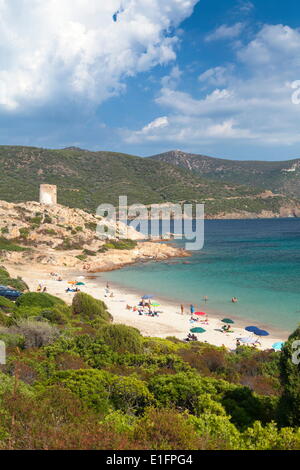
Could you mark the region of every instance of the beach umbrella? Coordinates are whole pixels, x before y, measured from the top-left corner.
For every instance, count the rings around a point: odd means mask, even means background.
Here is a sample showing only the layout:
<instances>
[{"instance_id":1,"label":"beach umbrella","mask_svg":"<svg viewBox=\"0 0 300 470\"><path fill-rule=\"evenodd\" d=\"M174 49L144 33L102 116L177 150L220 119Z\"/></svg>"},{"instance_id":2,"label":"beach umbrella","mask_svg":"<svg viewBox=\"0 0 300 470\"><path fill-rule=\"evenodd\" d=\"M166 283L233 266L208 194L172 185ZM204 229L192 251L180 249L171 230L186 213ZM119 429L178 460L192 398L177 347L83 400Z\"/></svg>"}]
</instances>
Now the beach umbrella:
<instances>
[{"instance_id":1,"label":"beach umbrella","mask_svg":"<svg viewBox=\"0 0 300 470\"><path fill-rule=\"evenodd\" d=\"M86 284L83 282L77 282L76 285L79 286L83 286Z\"/></svg>"},{"instance_id":2,"label":"beach umbrella","mask_svg":"<svg viewBox=\"0 0 300 470\"><path fill-rule=\"evenodd\" d=\"M248 338L239 338L239 341L245 344L254 344L257 340L255 338L251 337L246 337Z\"/></svg>"},{"instance_id":3,"label":"beach umbrella","mask_svg":"<svg viewBox=\"0 0 300 470\"><path fill-rule=\"evenodd\" d=\"M68 284L76 284L76 281L68 281Z\"/></svg>"},{"instance_id":4,"label":"beach umbrella","mask_svg":"<svg viewBox=\"0 0 300 470\"><path fill-rule=\"evenodd\" d=\"M155 297L152 295L145 295L141 298L144 300L149 299L151 299Z\"/></svg>"},{"instance_id":5,"label":"beach umbrella","mask_svg":"<svg viewBox=\"0 0 300 470\"><path fill-rule=\"evenodd\" d=\"M276 349L274 350L278 351L282 350L282 348L284 344L284 342L277 342L272 345L272 349Z\"/></svg>"},{"instance_id":6,"label":"beach umbrella","mask_svg":"<svg viewBox=\"0 0 300 470\"><path fill-rule=\"evenodd\" d=\"M245 329L246 331L254 333L258 330L259 330L259 328L255 326L247 326Z\"/></svg>"},{"instance_id":7,"label":"beach umbrella","mask_svg":"<svg viewBox=\"0 0 300 470\"><path fill-rule=\"evenodd\" d=\"M194 315L201 316L208 315L204 312L195 312Z\"/></svg>"},{"instance_id":8,"label":"beach umbrella","mask_svg":"<svg viewBox=\"0 0 300 470\"><path fill-rule=\"evenodd\" d=\"M258 330L254 331L254 335L255 334L258 336L269 336L269 332L265 331L266 330L256 329Z\"/></svg>"},{"instance_id":9,"label":"beach umbrella","mask_svg":"<svg viewBox=\"0 0 300 470\"><path fill-rule=\"evenodd\" d=\"M154 307L158 307L161 305L158 303L152 303L150 304Z\"/></svg>"},{"instance_id":10,"label":"beach umbrella","mask_svg":"<svg viewBox=\"0 0 300 470\"><path fill-rule=\"evenodd\" d=\"M195 333L202 333L206 332L206 330L200 327L197 327L190 329L190 332Z\"/></svg>"},{"instance_id":11,"label":"beach umbrella","mask_svg":"<svg viewBox=\"0 0 300 470\"><path fill-rule=\"evenodd\" d=\"M231 319L227 318L223 318L225 319L221 320L223 323L230 324L234 324L235 322Z\"/></svg>"}]
</instances>

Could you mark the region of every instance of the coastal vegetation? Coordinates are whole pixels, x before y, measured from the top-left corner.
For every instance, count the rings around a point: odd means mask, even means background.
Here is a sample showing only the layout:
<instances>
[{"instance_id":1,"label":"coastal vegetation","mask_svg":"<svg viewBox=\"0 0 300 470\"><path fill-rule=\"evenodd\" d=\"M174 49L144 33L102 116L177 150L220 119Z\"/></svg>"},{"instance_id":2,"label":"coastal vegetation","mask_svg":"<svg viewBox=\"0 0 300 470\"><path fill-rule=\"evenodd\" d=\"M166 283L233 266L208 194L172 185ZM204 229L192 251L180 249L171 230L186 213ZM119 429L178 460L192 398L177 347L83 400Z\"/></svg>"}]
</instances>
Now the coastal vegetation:
<instances>
[{"instance_id":1,"label":"coastal vegetation","mask_svg":"<svg viewBox=\"0 0 300 470\"><path fill-rule=\"evenodd\" d=\"M23 293L16 303L0 297L0 340L7 344L7 363L0 366L0 449L113 449L117 450L148 449L158 450L195 449L300 450L300 444L300 367L292 362L292 343L300 338L300 328L292 334L281 352L259 351L242 345L234 352L202 342L186 343L172 337L166 339L143 337L136 328L114 323L105 303L81 292L76 294L70 307L61 299L46 293ZM10 277L5 268L1 268L1 276Z\"/></svg>"}]
</instances>

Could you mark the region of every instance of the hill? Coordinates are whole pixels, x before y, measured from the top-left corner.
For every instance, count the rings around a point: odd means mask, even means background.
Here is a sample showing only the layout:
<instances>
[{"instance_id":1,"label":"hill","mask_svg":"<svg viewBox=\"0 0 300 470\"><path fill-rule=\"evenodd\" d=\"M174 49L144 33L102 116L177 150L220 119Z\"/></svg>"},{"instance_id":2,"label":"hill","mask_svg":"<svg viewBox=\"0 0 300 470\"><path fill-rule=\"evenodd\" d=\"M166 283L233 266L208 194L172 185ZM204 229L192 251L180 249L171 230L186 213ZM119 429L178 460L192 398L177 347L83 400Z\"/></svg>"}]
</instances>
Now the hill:
<instances>
[{"instance_id":1,"label":"hill","mask_svg":"<svg viewBox=\"0 0 300 470\"><path fill-rule=\"evenodd\" d=\"M119 195L127 195L129 203L141 203L146 205L157 203L205 202L207 217L224 217L228 215L236 217L294 215L300 213L299 202L278 194L266 193L259 189L235 183L229 184L216 177L212 180L213 170L209 173L205 174L205 178L191 172L189 168L184 168L173 162L158 161L158 158L144 158L118 153L100 151L92 152L75 148L52 150L28 147L1 146L0 153L1 178L0 183L0 198L10 202L37 201L39 184L43 183L56 184L59 188L59 203L71 207L79 208L94 213L98 205L105 202L117 205Z\"/></svg>"},{"instance_id":2,"label":"hill","mask_svg":"<svg viewBox=\"0 0 300 470\"><path fill-rule=\"evenodd\" d=\"M174 150L150 157L154 160L170 164L187 169L196 174L209 179L213 180L247 185L253 188L259 187L265 190L270 190L278 194L283 194L291 197L300 198L300 159L296 159L287 161L238 161L211 157L202 155L186 153L179 150Z\"/></svg>"}]
</instances>

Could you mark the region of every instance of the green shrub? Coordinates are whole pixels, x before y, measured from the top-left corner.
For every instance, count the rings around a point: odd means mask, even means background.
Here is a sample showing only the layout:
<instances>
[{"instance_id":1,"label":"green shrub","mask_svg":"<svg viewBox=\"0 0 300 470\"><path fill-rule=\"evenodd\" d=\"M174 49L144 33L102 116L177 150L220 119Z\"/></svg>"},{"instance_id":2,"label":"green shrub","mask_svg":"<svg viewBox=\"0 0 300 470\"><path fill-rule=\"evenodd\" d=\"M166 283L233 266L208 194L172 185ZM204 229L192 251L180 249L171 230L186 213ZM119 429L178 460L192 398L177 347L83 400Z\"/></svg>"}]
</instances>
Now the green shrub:
<instances>
[{"instance_id":1,"label":"green shrub","mask_svg":"<svg viewBox=\"0 0 300 470\"><path fill-rule=\"evenodd\" d=\"M282 351L280 360L281 380L283 387L283 394L279 406L279 417L281 425L300 426L300 363L297 364L300 356L299 352L299 345L295 343L296 347L294 347L294 342L300 341L300 325L290 336L288 340L285 344Z\"/></svg>"},{"instance_id":2,"label":"green shrub","mask_svg":"<svg viewBox=\"0 0 300 470\"><path fill-rule=\"evenodd\" d=\"M71 318L71 311L70 306L57 304L51 308L47 309L41 311L40 314L41 317L46 319L52 323L55 323L61 325L65 324L69 322Z\"/></svg>"},{"instance_id":3,"label":"green shrub","mask_svg":"<svg viewBox=\"0 0 300 470\"><path fill-rule=\"evenodd\" d=\"M89 256L96 256L96 252L91 250L85 249L84 248L83 253L84 255Z\"/></svg>"},{"instance_id":4,"label":"green shrub","mask_svg":"<svg viewBox=\"0 0 300 470\"><path fill-rule=\"evenodd\" d=\"M7 313L11 313L15 311L16 307L14 303L8 299L2 296L0 296L0 312Z\"/></svg>"},{"instance_id":5,"label":"green shrub","mask_svg":"<svg viewBox=\"0 0 300 470\"><path fill-rule=\"evenodd\" d=\"M137 244L137 242L133 240L129 239L126 239L122 240L110 240L109 242L105 243L103 247L107 249L129 250L136 248Z\"/></svg>"},{"instance_id":6,"label":"green shrub","mask_svg":"<svg viewBox=\"0 0 300 470\"><path fill-rule=\"evenodd\" d=\"M90 408L92 408L97 412L106 413L109 409L109 393L107 389L107 373L105 372L91 369L73 370L57 372L50 381L51 384L58 384L67 388L81 399L84 404Z\"/></svg>"},{"instance_id":7,"label":"green shrub","mask_svg":"<svg viewBox=\"0 0 300 470\"><path fill-rule=\"evenodd\" d=\"M27 251L27 248L25 247L20 246L14 243L14 242L3 237L0 237L0 252L1 250L6 251L11 251L16 252Z\"/></svg>"},{"instance_id":8,"label":"green shrub","mask_svg":"<svg viewBox=\"0 0 300 470\"><path fill-rule=\"evenodd\" d=\"M79 335L81 336L69 337L61 337L54 343L46 347L45 351L48 357L55 357L63 353L68 353L77 355L81 358L92 368L101 368L114 362L116 354L112 352L108 345L105 344L101 338L95 338L88 335Z\"/></svg>"},{"instance_id":9,"label":"green shrub","mask_svg":"<svg viewBox=\"0 0 300 470\"><path fill-rule=\"evenodd\" d=\"M81 261L86 261L87 260L87 256L82 254L80 255L78 255L75 257Z\"/></svg>"},{"instance_id":10,"label":"green shrub","mask_svg":"<svg viewBox=\"0 0 300 470\"><path fill-rule=\"evenodd\" d=\"M47 308L52 307L56 305L66 305L64 301L59 298L47 293L30 292L24 294L20 297L16 301L17 306L30 307L36 307Z\"/></svg>"},{"instance_id":11,"label":"green shrub","mask_svg":"<svg viewBox=\"0 0 300 470\"><path fill-rule=\"evenodd\" d=\"M1 329L0 332L0 341L3 341L6 345L6 347L17 347L23 349L25 345L25 339L23 335L19 334L1 333Z\"/></svg>"},{"instance_id":12,"label":"green shrub","mask_svg":"<svg viewBox=\"0 0 300 470\"><path fill-rule=\"evenodd\" d=\"M107 307L104 302L96 299L89 295L85 293L79 292L74 296L72 304L72 308L73 314L81 317L86 319L93 320L99 317L108 322L112 321L112 317L108 311L107 312Z\"/></svg>"},{"instance_id":13,"label":"green shrub","mask_svg":"<svg viewBox=\"0 0 300 470\"><path fill-rule=\"evenodd\" d=\"M85 228L92 231L96 231L97 227L97 223L91 222L87 222L89 223L85 223Z\"/></svg>"},{"instance_id":14,"label":"green shrub","mask_svg":"<svg viewBox=\"0 0 300 470\"><path fill-rule=\"evenodd\" d=\"M26 283L19 277L16 279L11 278L9 274L6 269L2 267L1 269L0 267L0 284L5 286L9 286L22 292L29 289Z\"/></svg>"},{"instance_id":15,"label":"green shrub","mask_svg":"<svg viewBox=\"0 0 300 470\"><path fill-rule=\"evenodd\" d=\"M23 227L19 229L20 237L24 239L25 239L29 236L30 232L30 229L28 228Z\"/></svg>"},{"instance_id":16,"label":"green shrub","mask_svg":"<svg viewBox=\"0 0 300 470\"><path fill-rule=\"evenodd\" d=\"M106 343L115 351L119 353L125 353L127 352L135 354L139 354L143 352L143 339L141 335L138 330L132 327L121 324L114 324L105 326L102 330L101 335Z\"/></svg>"}]
</instances>

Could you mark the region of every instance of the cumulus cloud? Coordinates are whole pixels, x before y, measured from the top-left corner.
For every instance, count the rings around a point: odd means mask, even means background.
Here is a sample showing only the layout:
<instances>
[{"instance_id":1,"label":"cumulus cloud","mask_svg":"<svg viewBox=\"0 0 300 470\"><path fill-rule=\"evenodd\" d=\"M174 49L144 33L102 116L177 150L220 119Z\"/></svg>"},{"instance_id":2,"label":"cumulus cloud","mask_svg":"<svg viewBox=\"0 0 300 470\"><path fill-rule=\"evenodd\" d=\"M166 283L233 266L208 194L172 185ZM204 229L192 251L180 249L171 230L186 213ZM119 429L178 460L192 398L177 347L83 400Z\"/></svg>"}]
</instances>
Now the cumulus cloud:
<instances>
[{"instance_id":1,"label":"cumulus cloud","mask_svg":"<svg viewBox=\"0 0 300 470\"><path fill-rule=\"evenodd\" d=\"M193 8L199 0L112 0L106 1L90 0L0 0L0 108L16 111L25 107L42 104L54 98L85 100L89 102L99 104L109 97L123 91L125 78L147 70L158 64L166 64L176 58L176 44L178 39L171 31L192 13Z\"/></svg>"},{"instance_id":2,"label":"cumulus cloud","mask_svg":"<svg viewBox=\"0 0 300 470\"><path fill-rule=\"evenodd\" d=\"M239 22L231 26L226 25L222 25L206 36L205 41L208 42L220 40L225 39L233 39L239 36L244 28L244 24Z\"/></svg>"},{"instance_id":3,"label":"cumulus cloud","mask_svg":"<svg viewBox=\"0 0 300 470\"><path fill-rule=\"evenodd\" d=\"M231 64L227 65L229 66L219 66L212 68L209 69L202 73L198 78L200 82L204 83L209 85L220 86L226 85L231 77L234 70L234 66Z\"/></svg>"},{"instance_id":4,"label":"cumulus cloud","mask_svg":"<svg viewBox=\"0 0 300 470\"><path fill-rule=\"evenodd\" d=\"M203 72L199 78L201 83L201 97L195 98L193 94L173 87L163 86L156 100L157 104L167 112L169 125L158 132L154 128L145 135L134 132L135 138L141 141L156 140L185 145L211 144L228 140L274 146L287 146L300 143L299 121L300 107L294 104L292 98L295 93L295 82L300 79L299 70L300 31L283 25L265 25L250 42L237 50L236 64L222 65Z\"/></svg>"},{"instance_id":5,"label":"cumulus cloud","mask_svg":"<svg viewBox=\"0 0 300 470\"><path fill-rule=\"evenodd\" d=\"M153 131L157 135L157 131L166 127L169 125L169 120L167 116L163 116L157 118L145 126L140 130L130 134L126 136L125 141L128 143L134 143L138 142L142 139L147 138L151 140L151 136L153 135ZM156 135L155 139L159 137Z\"/></svg>"}]
</instances>

